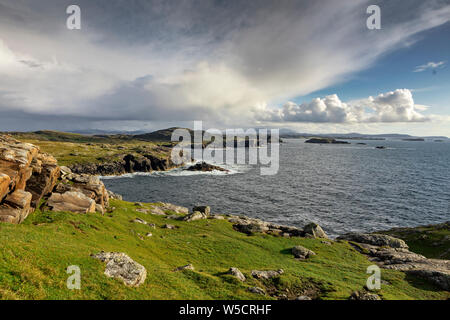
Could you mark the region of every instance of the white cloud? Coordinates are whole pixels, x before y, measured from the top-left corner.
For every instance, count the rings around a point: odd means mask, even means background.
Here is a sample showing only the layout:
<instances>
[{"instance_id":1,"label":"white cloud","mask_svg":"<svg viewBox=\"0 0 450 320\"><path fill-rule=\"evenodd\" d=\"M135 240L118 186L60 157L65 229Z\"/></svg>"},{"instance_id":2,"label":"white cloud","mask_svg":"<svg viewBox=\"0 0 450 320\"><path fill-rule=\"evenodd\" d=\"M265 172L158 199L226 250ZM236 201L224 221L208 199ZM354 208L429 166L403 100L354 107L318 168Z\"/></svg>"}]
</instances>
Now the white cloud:
<instances>
[{"instance_id":1,"label":"white cloud","mask_svg":"<svg viewBox=\"0 0 450 320\"><path fill-rule=\"evenodd\" d=\"M444 66L446 62L445 61L441 61L439 62L428 62L427 64L421 65L416 67L413 72L423 72L427 70L432 70L444 67Z\"/></svg>"},{"instance_id":2,"label":"white cloud","mask_svg":"<svg viewBox=\"0 0 450 320\"><path fill-rule=\"evenodd\" d=\"M322 99L317 98L308 103L304 103L299 105L292 102L288 102L280 109L255 109L255 116L258 121L290 122L323 123L383 123L406 122L422 122L430 120L419 112L425 109L423 105L415 105L411 91L407 89L397 89L397 90L360 100L346 103L342 102L336 94L328 96Z\"/></svg>"}]
</instances>

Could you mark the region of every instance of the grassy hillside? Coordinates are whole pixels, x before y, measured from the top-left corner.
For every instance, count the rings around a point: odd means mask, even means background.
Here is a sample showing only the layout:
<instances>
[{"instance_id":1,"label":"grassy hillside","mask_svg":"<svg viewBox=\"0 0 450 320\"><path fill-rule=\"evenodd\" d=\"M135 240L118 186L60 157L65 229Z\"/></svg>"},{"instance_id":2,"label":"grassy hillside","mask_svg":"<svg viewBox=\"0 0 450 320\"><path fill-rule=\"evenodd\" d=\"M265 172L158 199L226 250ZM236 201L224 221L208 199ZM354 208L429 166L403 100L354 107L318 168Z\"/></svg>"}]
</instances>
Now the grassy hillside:
<instances>
[{"instance_id":1,"label":"grassy hillside","mask_svg":"<svg viewBox=\"0 0 450 320\"><path fill-rule=\"evenodd\" d=\"M16 139L39 146L42 151L52 154L58 160L58 164L66 166L77 163L105 163L120 160L127 154L132 154L136 155L143 154L151 154L157 156L167 156L170 152L170 148L172 144L165 141L156 141L150 142L136 139L132 136L126 135L94 136L52 131L39 131L28 133L11 133Z\"/></svg>"},{"instance_id":2,"label":"grassy hillside","mask_svg":"<svg viewBox=\"0 0 450 320\"><path fill-rule=\"evenodd\" d=\"M252 294L246 288L250 286L260 286L274 296L283 293L291 297L307 293L319 299L347 299L352 291L362 289L367 279L366 268L372 263L345 242L334 242L330 245L318 239L286 238L263 235L250 236L234 231L230 223L224 220L203 220L192 222L183 222L137 212L134 204L113 199L112 204L116 210L103 216L99 214L86 214L35 212L21 225L0 224L0 299L271 299L275 297ZM383 285L379 295L384 299L441 299L450 298L450 294L439 290L428 284L397 271L382 270ZM107 278L103 273L105 265L89 256L102 250L107 251L124 252L147 269L148 275L144 284L138 288L128 288L118 280ZM81 290L67 290L66 285L68 265L78 265L81 269ZM269 270L283 268L285 273L276 280L262 282L251 278L250 272L254 269ZM307 261L296 261L289 250L298 243L318 253ZM224 273L231 267L237 267L246 275L247 281L243 283ZM156 229L130 221L138 217L156 225ZM176 267L192 263L196 271L173 271ZM180 227L174 230L160 228L167 223ZM151 231L152 237L144 236Z\"/></svg>"}]
</instances>

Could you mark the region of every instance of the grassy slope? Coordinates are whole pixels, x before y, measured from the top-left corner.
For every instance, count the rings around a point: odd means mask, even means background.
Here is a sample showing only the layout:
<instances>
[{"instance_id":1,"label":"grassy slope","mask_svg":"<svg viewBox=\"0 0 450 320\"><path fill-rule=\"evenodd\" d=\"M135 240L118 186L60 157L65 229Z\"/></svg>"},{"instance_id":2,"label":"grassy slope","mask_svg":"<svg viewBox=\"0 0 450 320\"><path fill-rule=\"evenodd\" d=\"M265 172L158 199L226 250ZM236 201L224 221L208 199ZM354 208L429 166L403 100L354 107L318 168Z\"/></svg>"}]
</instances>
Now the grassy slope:
<instances>
[{"instance_id":1,"label":"grassy slope","mask_svg":"<svg viewBox=\"0 0 450 320\"><path fill-rule=\"evenodd\" d=\"M121 160L127 154L132 154L136 155L143 154L151 154L157 156L167 156L171 150L167 148L161 148L161 145L167 145L167 142L148 142L135 139L131 136L123 135L99 136L90 136L78 134L50 131L41 131L29 133L13 133L14 138L26 142L31 143L40 147L42 151L52 154L58 161L59 165L64 165L66 166L77 163L103 163Z\"/></svg>"},{"instance_id":2,"label":"grassy slope","mask_svg":"<svg viewBox=\"0 0 450 320\"><path fill-rule=\"evenodd\" d=\"M445 224L441 224L428 226L422 226L414 228L397 228L387 231L379 232L403 239L409 246L411 251L421 254L429 258L446 259L450 259L450 221Z\"/></svg>"},{"instance_id":3,"label":"grassy slope","mask_svg":"<svg viewBox=\"0 0 450 320\"><path fill-rule=\"evenodd\" d=\"M270 298L249 293L246 288L255 285L268 288L290 288L291 292L317 291L321 299L345 299L355 290L361 290L367 278L366 267L372 263L345 242L338 242L328 245L314 239L286 238L259 235L249 236L234 231L230 223L222 220L205 220L193 222L181 222L136 212L132 203L113 200L112 204L117 210L107 215L37 212L33 214L21 225L0 224L0 298L5 299L253 299ZM146 267L148 274L146 282L138 288L128 288L118 280L107 278L103 273L105 265L89 255L102 250L124 252ZM442 299L450 297L449 293L441 291L415 278L406 277L404 273L390 270L382 270L382 278L390 285L383 285L380 294L384 299ZM251 269L276 269L283 268L286 272L280 278L269 283L262 283L250 278ZM66 287L66 268L70 265L79 265L82 273L82 289L70 291ZM295 260L289 250L298 243L315 251L317 255L304 262ZM248 277L247 282L242 283L223 273L232 266L237 267ZM158 228L152 229L148 226L131 222L136 216L156 224ZM172 272L175 267L191 263L195 266L195 271ZM172 230L159 228L166 223L178 225L180 229ZM145 237L146 232L152 232L154 237ZM143 241L138 234L144 235Z\"/></svg>"}]
</instances>

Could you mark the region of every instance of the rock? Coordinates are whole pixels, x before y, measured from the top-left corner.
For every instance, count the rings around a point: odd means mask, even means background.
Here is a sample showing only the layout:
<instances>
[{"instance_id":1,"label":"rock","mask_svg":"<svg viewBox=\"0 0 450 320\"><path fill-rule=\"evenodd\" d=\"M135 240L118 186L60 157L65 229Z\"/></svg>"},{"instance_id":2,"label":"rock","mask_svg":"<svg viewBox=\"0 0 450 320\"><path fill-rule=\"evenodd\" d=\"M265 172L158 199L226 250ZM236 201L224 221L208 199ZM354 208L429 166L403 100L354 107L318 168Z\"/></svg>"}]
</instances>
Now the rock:
<instances>
[{"instance_id":1,"label":"rock","mask_svg":"<svg viewBox=\"0 0 450 320\"><path fill-rule=\"evenodd\" d=\"M239 280L243 282L246 281L246 278L238 268L231 267L228 272L228 274L230 274L237 278Z\"/></svg>"},{"instance_id":2,"label":"rock","mask_svg":"<svg viewBox=\"0 0 450 320\"><path fill-rule=\"evenodd\" d=\"M246 223L236 224L233 226L237 231L251 235L257 233L264 233L268 231L269 229L265 224L256 222L251 222L253 223Z\"/></svg>"},{"instance_id":3,"label":"rock","mask_svg":"<svg viewBox=\"0 0 450 320\"><path fill-rule=\"evenodd\" d=\"M98 204L96 204L96 212L98 212L102 214L103 215L105 211L105 209L103 208L104 207Z\"/></svg>"},{"instance_id":4,"label":"rock","mask_svg":"<svg viewBox=\"0 0 450 320\"><path fill-rule=\"evenodd\" d=\"M32 211L31 207L31 203L32 197L31 193L21 190L16 190L5 198L3 202L0 206L0 221L5 222L13 223L17 224L22 222L28 215Z\"/></svg>"},{"instance_id":5,"label":"rock","mask_svg":"<svg viewBox=\"0 0 450 320\"><path fill-rule=\"evenodd\" d=\"M197 211L202 213L206 215L206 216L210 216L211 210L210 206L197 206L192 209L193 212Z\"/></svg>"},{"instance_id":6,"label":"rock","mask_svg":"<svg viewBox=\"0 0 450 320\"><path fill-rule=\"evenodd\" d=\"M146 233L146 237L151 237L154 235L151 233Z\"/></svg>"},{"instance_id":7,"label":"rock","mask_svg":"<svg viewBox=\"0 0 450 320\"><path fill-rule=\"evenodd\" d=\"M352 300L381 300L381 298L376 294L371 293L362 291L354 291L351 295L349 299Z\"/></svg>"},{"instance_id":8,"label":"rock","mask_svg":"<svg viewBox=\"0 0 450 320\"><path fill-rule=\"evenodd\" d=\"M207 172L216 171L229 172L229 170L223 168L215 165L209 164L205 162L199 162L194 165L191 166L184 170L191 171L198 171Z\"/></svg>"},{"instance_id":9,"label":"rock","mask_svg":"<svg viewBox=\"0 0 450 320\"><path fill-rule=\"evenodd\" d=\"M123 199L122 195L115 193L109 190L107 190L108 195L110 199L123 200Z\"/></svg>"},{"instance_id":10,"label":"rock","mask_svg":"<svg viewBox=\"0 0 450 320\"><path fill-rule=\"evenodd\" d=\"M265 271L253 270L251 273L254 278L261 279L270 279L276 277L278 277L284 273L284 269L280 269L278 270Z\"/></svg>"},{"instance_id":11,"label":"rock","mask_svg":"<svg viewBox=\"0 0 450 320\"><path fill-rule=\"evenodd\" d=\"M61 175L63 176L63 177L67 175L72 174L72 170L66 166L60 166Z\"/></svg>"},{"instance_id":12,"label":"rock","mask_svg":"<svg viewBox=\"0 0 450 320\"><path fill-rule=\"evenodd\" d=\"M402 248L407 249L408 247L406 243L402 240L387 235L379 234L372 234L354 233L350 233L341 236L336 239L340 240L344 240L373 245L376 246L386 246L394 248Z\"/></svg>"},{"instance_id":13,"label":"rock","mask_svg":"<svg viewBox=\"0 0 450 320\"><path fill-rule=\"evenodd\" d=\"M125 253L113 252L101 252L91 256L96 259L98 259L103 262L106 262L105 275L109 277L116 278L121 280L128 286L137 287L144 283L147 275L146 269L141 265L133 260L127 255Z\"/></svg>"},{"instance_id":14,"label":"rock","mask_svg":"<svg viewBox=\"0 0 450 320\"><path fill-rule=\"evenodd\" d=\"M2 201L5 196L9 193L9 188L11 180L9 176L5 174L1 173L0 174L0 202Z\"/></svg>"},{"instance_id":15,"label":"rock","mask_svg":"<svg viewBox=\"0 0 450 320\"><path fill-rule=\"evenodd\" d=\"M314 252L302 246L298 245L292 248L292 254L297 258L302 259L306 259L317 254Z\"/></svg>"},{"instance_id":16,"label":"rock","mask_svg":"<svg viewBox=\"0 0 450 320\"><path fill-rule=\"evenodd\" d=\"M69 191L62 194L58 193L53 193L48 200L47 204L51 209L53 211L68 211L78 213L94 213L96 209L96 203L93 199L89 198L81 192Z\"/></svg>"},{"instance_id":17,"label":"rock","mask_svg":"<svg viewBox=\"0 0 450 320\"><path fill-rule=\"evenodd\" d=\"M163 228L168 229L176 229L177 227L173 225L169 224L165 224L164 226L163 224Z\"/></svg>"},{"instance_id":18,"label":"rock","mask_svg":"<svg viewBox=\"0 0 450 320\"><path fill-rule=\"evenodd\" d=\"M309 297L304 295L298 297L294 300L313 300Z\"/></svg>"},{"instance_id":19,"label":"rock","mask_svg":"<svg viewBox=\"0 0 450 320\"><path fill-rule=\"evenodd\" d=\"M223 220L226 218L222 215L218 215L217 214L209 216L209 219L222 220Z\"/></svg>"},{"instance_id":20,"label":"rock","mask_svg":"<svg viewBox=\"0 0 450 320\"><path fill-rule=\"evenodd\" d=\"M446 291L450 291L450 269L444 270L439 270L432 268L423 268L421 269L411 269L405 272L409 274L423 278L434 284L438 287Z\"/></svg>"},{"instance_id":21,"label":"rock","mask_svg":"<svg viewBox=\"0 0 450 320\"><path fill-rule=\"evenodd\" d=\"M176 268L175 271L179 271L188 270L194 271L194 266L191 264L186 264L188 265L181 266Z\"/></svg>"},{"instance_id":22,"label":"rock","mask_svg":"<svg viewBox=\"0 0 450 320\"><path fill-rule=\"evenodd\" d=\"M166 215L166 214L163 210L158 207L154 206L156 207L152 207L149 212L150 214L162 216Z\"/></svg>"},{"instance_id":23,"label":"rock","mask_svg":"<svg viewBox=\"0 0 450 320\"><path fill-rule=\"evenodd\" d=\"M133 204L136 206L141 207L145 206L140 202L137 202Z\"/></svg>"},{"instance_id":24,"label":"rock","mask_svg":"<svg viewBox=\"0 0 450 320\"><path fill-rule=\"evenodd\" d=\"M318 224L314 223L310 223L303 228L303 230L305 233L305 234L313 236L315 238L323 238L328 239L328 237L321 227Z\"/></svg>"},{"instance_id":25,"label":"rock","mask_svg":"<svg viewBox=\"0 0 450 320\"><path fill-rule=\"evenodd\" d=\"M143 209L139 208L134 211L138 212L143 213L146 214L147 214L151 211L148 209Z\"/></svg>"},{"instance_id":26,"label":"rock","mask_svg":"<svg viewBox=\"0 0 450 320\"><path fill-rule=\"evenodd\" d=\"M193 221L204 219L207 219L208 216L205 214L201 212L197 211L193 212L194 213L189 214L183 218L183 220L188 222Z\"/></svg>"},{"instance_id":27,"label":"rock","mask_svg":"<svg viewBox=\"0 0 450 320\"><path fill-rule=\"evenodd\" d=\"M257 287L249 287L248 290L249 291L252 293L256 294L265 295L265 291L261 288Z\"/></svg>"},{"instance_id":28,"label":"rock","mask_svg":"<svg viewBox=\"0 0 450 320\"><path fill-rule=\"evenodd\" d=\"M387 149L387 147L383 146L377 146L374 148L379 149Z\"/></svg>"},{"instance_id":29,"label":"rock","mask_svg":"<svg viewBox=\"0 0 450 320\"><path fill-rule=\"evenodd\" d=\"M142 224L146 224L148 223L144 220L139 218L135 218L133 221L133 222Z\"/></svg>"},{"instance_id":30,"label":"rock","mask_svg":"<svg viewBox=\"0 0 450 320\"><path fill-rule=\"evenodd\" d=\"M169 210L174 212L178 214L187 214L189 213L189 209L185 207L179 206L172 204L168 203L158 202L157 205L163 210Z\"/></svg>"}]
</instances>

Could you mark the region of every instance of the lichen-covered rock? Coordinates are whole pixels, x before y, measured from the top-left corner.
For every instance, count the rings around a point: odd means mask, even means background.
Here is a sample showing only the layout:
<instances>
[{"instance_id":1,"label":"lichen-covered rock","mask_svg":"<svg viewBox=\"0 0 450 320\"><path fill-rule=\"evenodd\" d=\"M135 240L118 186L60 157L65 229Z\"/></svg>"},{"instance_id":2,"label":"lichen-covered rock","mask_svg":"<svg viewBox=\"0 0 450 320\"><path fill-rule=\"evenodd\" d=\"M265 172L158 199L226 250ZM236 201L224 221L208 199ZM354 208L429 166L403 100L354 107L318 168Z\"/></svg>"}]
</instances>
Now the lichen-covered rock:
<instances>
[{"instance_id":1,"label":"lichen-covered rock","mask_svg":"<svg viewBox=\"0 0 450 320\"><path fill-rule=\"evenodd\" d=\"M211 210L210 206L197 206L193 208L192 211L195 212L197 211L202 213L206 215L206 216L210 216Z\"/></svg>"},{"instance_id":2,"label":"lichen-covered rock","mask_svg":"<svg viewBox=\"0 0 450 320\"><path fill-rule=\"evenodd\" d=\"M316 255L316 253L302 246L298 245L292 248L292 254L297 258L302 259L306 259L312 256Z\"/></svg>"},{"instance_id":3,"label":"lichen-covered rock","mask_svg":"<svg viewBox=\"0 0 450 320\"><path fill-rule=\"evenodd\" d=\"M246 281L246 277L243 274L238 268L232 267L231 267L228 272L228 274L230 274L237 278L239 280L243 282Z\"/></svg>"},{"instance_id":4,"label":"lichen-covered rock","mask_svg":"<svg viewBox=\"0 0 450 320\"><path fill-rule=\"evenodd\" d=\"M375 234L353 233L348 233L337 238L340 240L344 240L373 245L376 246L385 246L393 248L403 248L407 249L408 246L403 240L386 235L380 234Z\"/></svg>"},{"instance_id":5,"label":"lichen-covered rock","mask_svg":"<svg viewBox=\"0 0 450 320\"><path fill-rule=\"evenodd\" d=\"M125 285L133 287L137 287L144 283L147 275L146 269L141 265L133 260L127 255L125 253L115 252L99 252L101 253L90 255L94 258L106 263L106 266L104 274L109 277L119 279L123 281Z\"/></svg>"},{"instance_id":6,"label":"lichen-covered rock","mask_svg":"<svg viewBox=\"0 0 450 320\"><path fill-rule=\"evenodd\" d=\"M269 279L273 278L278 277L284 273L284 269L280 269L278 270L263 271L257 270L253 270L251 273L254 278L261 279Z\"/></svg>"},{"instance_id":7,"label":"lichen-covered rock","mask_svg":"<svg viewBox=\"0 0 450 320\"><path fill-rule=\"evenodd\" d=\"M68 211L78 213L94 213L96 210L96 202L92 199L80 192L73 191L69 191L64 193L53 193L48 200L47 204L52 211Z\"/></svg>"}]
</instances>

